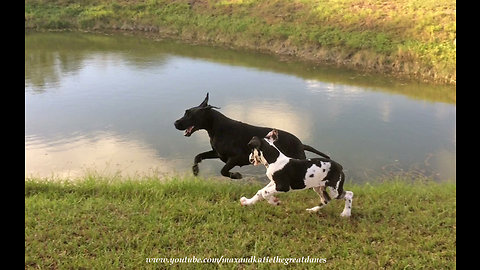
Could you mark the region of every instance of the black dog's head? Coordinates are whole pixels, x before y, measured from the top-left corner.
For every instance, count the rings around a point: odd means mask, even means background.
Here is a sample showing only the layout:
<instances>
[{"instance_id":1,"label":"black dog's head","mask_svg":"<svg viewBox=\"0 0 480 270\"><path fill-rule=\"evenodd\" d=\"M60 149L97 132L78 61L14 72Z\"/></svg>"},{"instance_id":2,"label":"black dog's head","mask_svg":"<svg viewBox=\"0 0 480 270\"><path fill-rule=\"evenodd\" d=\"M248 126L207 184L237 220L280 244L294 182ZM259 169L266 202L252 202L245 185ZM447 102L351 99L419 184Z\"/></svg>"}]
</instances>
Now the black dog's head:
<instances>
[{"instance_id":1,"label":"black dog's head","mask_svg":"<svg viewBox=\"0 0 480 270\"><path fill-rule=\"evenodd\" d=\"M202 103L198 106L187 109L183 117L175 121L174 126L179 130L184 130L184 136L188 137L196 131L200 129L205 129L209 127L209 123L207 115L209 113L210 109L215 108L219 109L219 107L208 105L209 94L207 93L206 97Z\"/></svg>"},{"instance_id":2,"label":"black dog's head","mask_svg":"<svg viewBox=\"0 0 480 270\"><path fill-rule=\"evenodd\" d=\"M269 164L274 163L277 159L280 153L278 149L274 146L274 142L278 140L278 130L274 129L268 133L264 139L260 139L259 137L255 136L249 141L248 146L251 150L251 154L249 156L249 161L255 166L259 164L264 164L267 168Z\"/></svg>"}]
</instances>

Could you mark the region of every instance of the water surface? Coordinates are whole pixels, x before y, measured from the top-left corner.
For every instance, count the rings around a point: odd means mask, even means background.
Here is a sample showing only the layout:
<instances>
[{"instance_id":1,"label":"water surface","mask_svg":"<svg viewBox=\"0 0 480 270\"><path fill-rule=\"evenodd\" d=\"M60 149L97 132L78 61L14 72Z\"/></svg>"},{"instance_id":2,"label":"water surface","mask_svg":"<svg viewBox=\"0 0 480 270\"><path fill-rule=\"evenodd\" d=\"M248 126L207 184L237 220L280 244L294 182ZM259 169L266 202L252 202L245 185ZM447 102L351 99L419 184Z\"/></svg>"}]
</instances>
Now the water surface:
<instances>
[{"instance_id":1,"label":"water surface","mask_svg":"<svg viewBox=\"0 0 480 270\"><path fill-rule=\"evenodd\" d=\"M406 173L431 177L438 181L455 180L456 166L456 89L451 87L428 85L361 73L328 66L320 66L257 53L236 51L212 47L187 45L172 41L157 41L122 35L106 35L62 32L58 33L25 33L25 122L26 176L45 177L76 177L92 172L110 175L190 174L194 156L199 153L210 150L208 134L204 131L198 131L189 138L174 128L173 122L183 115L184 109L198 105L210 92L210 104L221 107L220 111L229 117L251 124L274 127L292 132L304 142L330 155L344 166L348 180L358 182L375 180L382 177ZM218 176L223 163L218 160L205 160L200 165L200 175L206 177ZM263 178L265 168L246 166L231 171L240 171L247 177Z\"/></svg>"}]
</instances>

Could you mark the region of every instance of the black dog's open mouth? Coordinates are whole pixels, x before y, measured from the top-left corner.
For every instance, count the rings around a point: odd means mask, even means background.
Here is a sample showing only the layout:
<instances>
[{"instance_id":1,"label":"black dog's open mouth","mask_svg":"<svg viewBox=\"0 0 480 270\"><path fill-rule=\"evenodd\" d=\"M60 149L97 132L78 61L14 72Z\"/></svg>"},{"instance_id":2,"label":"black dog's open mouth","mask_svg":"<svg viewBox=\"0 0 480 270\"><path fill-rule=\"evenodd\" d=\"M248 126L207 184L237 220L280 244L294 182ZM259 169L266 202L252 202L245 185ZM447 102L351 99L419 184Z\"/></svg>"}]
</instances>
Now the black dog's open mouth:
<instances>
[{"instance_id":1,"label":"black dog's open mouth","mask_svg":"<svg viewBox=\"0 0 480 270\"><path fill-rule=\"evenodd\" d=\"M189 137L194 131L194 126L192 126L188 127L186 130L185 128L184 135L185 136Z\"/></svg>"}]
</instances>

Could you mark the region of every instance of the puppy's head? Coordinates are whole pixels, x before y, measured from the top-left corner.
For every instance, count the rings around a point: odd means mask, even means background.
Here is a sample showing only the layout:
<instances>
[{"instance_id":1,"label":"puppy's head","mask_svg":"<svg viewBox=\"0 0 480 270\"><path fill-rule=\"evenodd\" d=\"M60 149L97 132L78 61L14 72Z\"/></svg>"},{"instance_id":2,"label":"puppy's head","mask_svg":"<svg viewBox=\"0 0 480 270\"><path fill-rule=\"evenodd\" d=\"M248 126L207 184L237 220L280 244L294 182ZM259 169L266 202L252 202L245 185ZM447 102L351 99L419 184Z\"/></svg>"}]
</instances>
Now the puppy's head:
<instances>
[{"instance_id":1,"label":"puppy's head","mask_svg":"<svg viewBox=\"0 0 480 270\"><path fill-rule=\"evenodd\" d=\"M273 144L278 138L278 130L274 129L266 135L265 139L260 139L259 137L255 136L251 139L247 146L251 149L251 153L249 156L249 161L255 166L261 164L267 167L270 163L274 163L277 159L279 155L279 151Z\"/></svg>"},{"instance_id":2,"label":"puppy's head","mask_svg":"<svg viewBox=\"0 0 480 270\"><path fill-rule=\"evenodd\" d=\"M248 146L251 150L251 154L249 156L249 162L256 166L260 164L268 165L268 164L263 156L263 151L260 149L262 145L262 141L259 137L255 136L249 141Z\"/></svg>"}]
</instances>

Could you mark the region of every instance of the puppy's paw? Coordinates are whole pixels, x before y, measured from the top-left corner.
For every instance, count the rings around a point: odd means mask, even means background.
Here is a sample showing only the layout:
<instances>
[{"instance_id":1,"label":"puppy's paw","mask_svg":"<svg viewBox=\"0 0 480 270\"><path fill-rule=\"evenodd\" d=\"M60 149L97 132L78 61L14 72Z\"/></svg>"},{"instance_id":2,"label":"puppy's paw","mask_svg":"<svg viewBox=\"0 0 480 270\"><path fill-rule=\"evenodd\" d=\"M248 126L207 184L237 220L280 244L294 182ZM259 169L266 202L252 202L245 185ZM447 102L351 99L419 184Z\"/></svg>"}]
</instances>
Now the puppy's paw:
<instances>
[{"instance_id":1,"label":"puppy's paw","mask_svg":"<svg viewBox=\"0 0 480 270\"><path fill-rule=\"evenodd\" d=\"M273 197L269 199L268 202L272 205L277 206L281 204L281 202L277 197Z\"/></svg>"},{"instance_id":2,"label":"puppy's paw","mask_svg":"<svg viewBox=\"0 0 480 270\"><path fill-rule=\"evenodd\" d=\"M312 213L318 212L321 208L322 207L316 206L315 207L306 209L307 212Z\"/></svg>"},{"instance_id":3,"label":"puppy's paw","mask_svg":"<svg viewBox=\"0 0 480 270\"><path fill-rule=\"evenodd\" d=\"M241 197L240 199L240 203L243 207L244 206L248 205L247 202L248 199L245 197Z\"/></svg>"}]
</instances>

